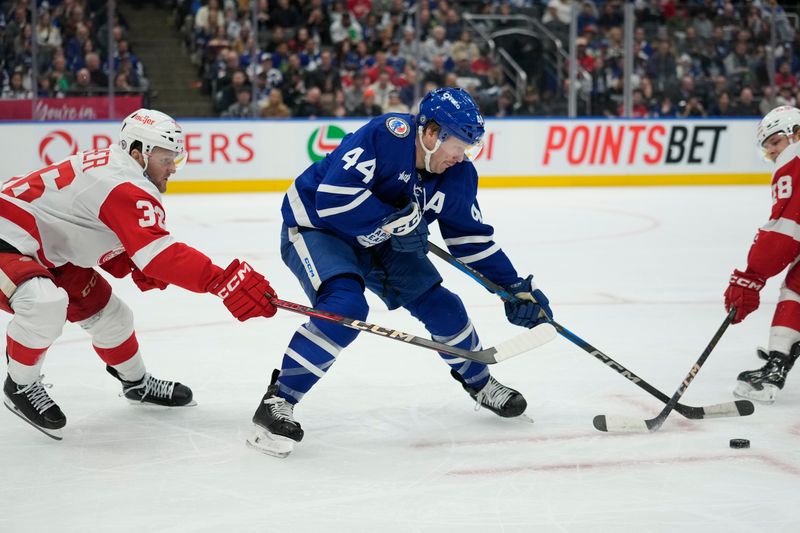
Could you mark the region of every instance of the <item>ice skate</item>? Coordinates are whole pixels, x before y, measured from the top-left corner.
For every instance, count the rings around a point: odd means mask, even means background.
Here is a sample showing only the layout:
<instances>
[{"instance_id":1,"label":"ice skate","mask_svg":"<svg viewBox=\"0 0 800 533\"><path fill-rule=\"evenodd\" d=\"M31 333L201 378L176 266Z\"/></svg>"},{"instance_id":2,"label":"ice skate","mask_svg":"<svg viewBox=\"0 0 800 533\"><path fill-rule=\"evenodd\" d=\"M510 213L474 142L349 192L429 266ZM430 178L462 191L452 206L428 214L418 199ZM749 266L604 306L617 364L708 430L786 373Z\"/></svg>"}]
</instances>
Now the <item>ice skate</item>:
<instances>
[{"instance_id":1,"label":"ice skate","mask_svg":"<svg viewBox=\"0 0 800 533\"><path fill-rule=\"evenodd\" d=\"M521 393L502 384L491 376L487 382L481 389L477 390L466 384L459 373L451 369L451 374L455 379L461 383L463 387L477 403L477 406L483 407L493 412L499 416L506 418L517 417L523 414L528 404Z\"/></svg>"},{"instance_id":2,"label":"ice skate","mask_svg":"<svg viewBox=\"0 0 800 533\"><path fill-rule=\"evenodd\" d=\"M249 446L265 454L281 458L287 457L294 450L294 443L302 440L304 433L299 423L293 419L293 404L278 396L279 386L277 382L280 371L276 369L273 373L270 384L252 419L255 426L253 433L246 441Z\"/></svg>"},{"instance_id":3,"label":"ice skate","mask_svg":"<svg viewBox=\"0 0 800 533\"><path fill-rule=\"evenodd\" d=\"M141 380L134 382L123 380L112 366L107 366L106 370L122 383L122 394L131 404L149 404L167 407L186 407L195 405L191 389L181 383L154 378L151 374L146 373Z\"/></svg>"},{"instance_id":4,"label":"ice skate","mask_svg":"<svg viewBox=\"0 0 800 533\"><path fill-rule=\"evenodd\" d=\"M56 440L63 440L61 429L66 425L66 417L59 407L49 396L46 389L52 385L42 383L43 375L40 375L38 379L29 385L17 385L9 375L4 383L4 403L8 409L38 430Z\"/></svg>"},{"instance_id":5,"label":"ice skate","mask_svg":"<svg viewBox=\"0 0 800 533\"><path fill-rule=\"evenodd\" d=\"M738 382L734 392L734 396L767 404L773 404L778 392L783 388L788 374L800 354L800 343L796 343L792 347L789 355L776 351L767 352L758 348L757 353L760 358L766 361L765 365L759 369L741 372L738 377Z\"/></svg>"}]
</instances>

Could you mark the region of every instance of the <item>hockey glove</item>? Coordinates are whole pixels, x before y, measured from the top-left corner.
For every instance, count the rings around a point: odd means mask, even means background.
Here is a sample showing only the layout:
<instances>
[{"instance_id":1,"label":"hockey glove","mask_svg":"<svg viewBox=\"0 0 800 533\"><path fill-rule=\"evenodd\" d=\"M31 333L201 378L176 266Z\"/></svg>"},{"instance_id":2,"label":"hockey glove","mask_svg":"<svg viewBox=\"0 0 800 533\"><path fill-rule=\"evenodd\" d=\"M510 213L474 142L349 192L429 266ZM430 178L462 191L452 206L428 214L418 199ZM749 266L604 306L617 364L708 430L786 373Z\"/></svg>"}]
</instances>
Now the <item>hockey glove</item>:
<instances>
[{"instance_id":1,"label":"hockey glove","mask_svg":"<svg viewBox=\"0 0 800 533\"><path fill-rule=\"evenodd\" d=\"M734 324L739 323L759 307L760 301L759 291L763 288L766 281L765 279L751 272L735 270L730 278L729 285L724 295L725 299L725 307L729 312L732 307L736 307L736 314L732 322Z\"/></svg>"},{"instance_id":2,"label":"hockey glove","mask_svg":"<svg viewBox=\"0 0 800 533\"><path fill-rule=\"evenodd\" d=\"M516 282L506 287L507 291L515 295L521 301L513 302L505 302L505 312L508 320L513 324L527 328L532 328L551 319L553 314L549 306L549 300L536 286L532 281L532 275L524 279L521 278Z\"/></svg>"},{"instance_id":3,"label":"hockey glove","mask_svg":"<svg viewBox=\"0 0 800 533\"><path fill-rule=\"evenodd\" d=\"M147 276L138 269L127 254L123 252L102 264L99 266L116 278L123 278L130 274L134 282L141 291L145 291L158 288L156 289L164 290L169 284L158 279Z\"/></svg>"},{"instance_id":4,"label":"hockey glove","mask_svg":"<svg viewBox=\"0 0 800 533\"><path fill-rule=\"evenodd\" d=\"M228 267L209 285L209 291L220 297L228 310L241 322L258 316L271 317L275 315L276 309L269 300L277 296L267 280L247 263L234 259Z\"/></svg>"},{"instance_id":5,"label":"hockey glove","mask_svg":"<svg viewBox=\"0 0 800 533\"><path fill-rule=\"evenodd\" d=\"M416 202L410 202L406 207L387 217L381 222L381 228L391 235L391 243L392 249L398 252L409 253L413 252L420 256L424 256L428 250L428 228L427 223Z\"/></svg>"}]
</instances>

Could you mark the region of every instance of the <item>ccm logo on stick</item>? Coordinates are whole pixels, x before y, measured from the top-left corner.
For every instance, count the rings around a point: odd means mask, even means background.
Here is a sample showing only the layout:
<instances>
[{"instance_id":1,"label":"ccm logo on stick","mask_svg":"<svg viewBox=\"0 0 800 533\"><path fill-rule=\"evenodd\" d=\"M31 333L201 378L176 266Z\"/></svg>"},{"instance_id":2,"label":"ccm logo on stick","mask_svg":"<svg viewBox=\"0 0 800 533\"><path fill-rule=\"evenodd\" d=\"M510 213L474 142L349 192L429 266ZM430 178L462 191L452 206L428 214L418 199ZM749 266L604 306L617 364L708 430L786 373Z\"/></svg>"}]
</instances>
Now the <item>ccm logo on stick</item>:
<instances>
[{"instance_id":1,"label":"ccm logo on stick","mask_svg":"<svg viewBox=\"0 0 800 533\"><path fill-rule=\"evenodd\" d=\"M250 265L245 263L227 283L217 294L220 298L225 299L241 284L241 282L245 277L247 273L252 271Z\"/></svg>"}]
</instances>

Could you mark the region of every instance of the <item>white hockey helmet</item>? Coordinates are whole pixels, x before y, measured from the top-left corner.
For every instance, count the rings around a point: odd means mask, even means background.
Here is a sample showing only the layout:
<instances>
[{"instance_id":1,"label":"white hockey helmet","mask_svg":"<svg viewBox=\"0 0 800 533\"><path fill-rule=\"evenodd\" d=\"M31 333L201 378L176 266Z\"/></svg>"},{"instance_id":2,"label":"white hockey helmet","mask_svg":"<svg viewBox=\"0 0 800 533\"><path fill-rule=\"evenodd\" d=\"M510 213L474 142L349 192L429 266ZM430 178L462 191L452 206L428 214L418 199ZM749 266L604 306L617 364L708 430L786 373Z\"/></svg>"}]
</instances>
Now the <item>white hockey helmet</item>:
<instances>
[{"instance_id":1,"label":"white hockey helmet","mask_svg":"<svg viewBox=\"0 0 800 533\"><path fill-rule=\"evenodd\" d=\"M186 153L182 128L168 115L159 111L142 108L134 112L124 119L120 130L119 143L123 150L129 153L134 142L138 141L142 144L141 151L145 159L145 169L150 155L154 147L160 147L175 153L175 162L176 168L181 168L186 160Z\"/></svg>"},{"instance_id":2,"label":"white hockey helmet","mask_svg":"<svg viewBox=\"0 0 800 533\"><path fill-rule=\"evenodd\" d=\"M770 111L761 121L757 130L757 142L759 148L763 148L765 142L768 138L777 133L782 133L791 139L795 126L800 127L800 109L792 106L780 106Z\"/></svg>"}]
</instances>

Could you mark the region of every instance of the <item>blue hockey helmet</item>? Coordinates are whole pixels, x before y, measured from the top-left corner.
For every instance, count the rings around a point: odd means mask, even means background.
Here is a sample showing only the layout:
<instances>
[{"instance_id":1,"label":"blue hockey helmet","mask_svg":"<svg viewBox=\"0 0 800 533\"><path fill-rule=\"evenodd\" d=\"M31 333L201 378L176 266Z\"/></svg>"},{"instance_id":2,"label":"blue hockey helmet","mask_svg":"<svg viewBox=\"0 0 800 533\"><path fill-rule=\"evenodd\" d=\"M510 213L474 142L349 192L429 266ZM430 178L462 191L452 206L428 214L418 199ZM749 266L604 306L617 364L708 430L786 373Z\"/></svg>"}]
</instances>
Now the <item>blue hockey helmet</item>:
<instances>
[{"instance_id":1,"label":"blue hockey helmet","mask_svg":"<svg viewBox=\"0 0 800 533\"><path fill-rule=\"evenodd\" d=\"M421 100L416 121L418 128L423 128L433 120L440 126L439 141L443 142L452 136L466 144L465 155L469 160L474 160L480 152L485 131L483 118L475 101L464 89L450 87L436 89L430 92Z\"/></svg>"}]
</instances>

